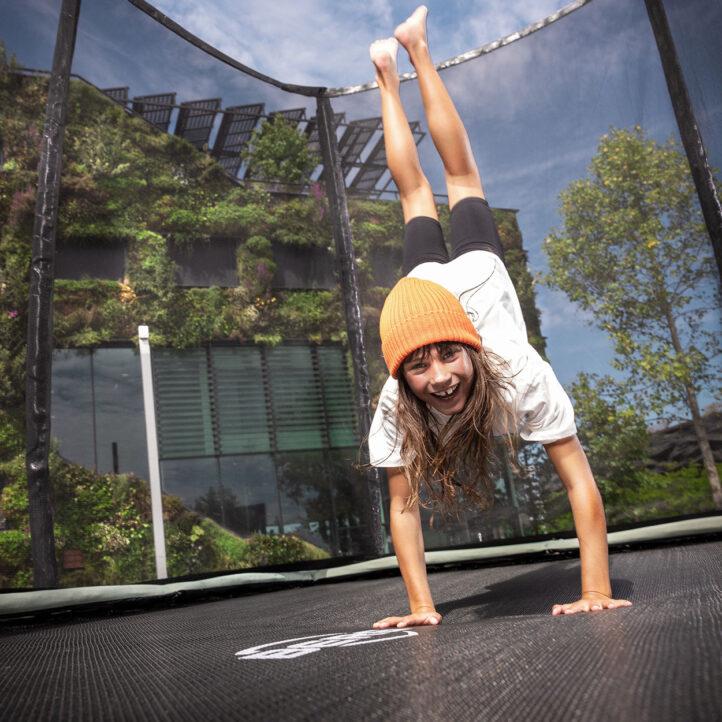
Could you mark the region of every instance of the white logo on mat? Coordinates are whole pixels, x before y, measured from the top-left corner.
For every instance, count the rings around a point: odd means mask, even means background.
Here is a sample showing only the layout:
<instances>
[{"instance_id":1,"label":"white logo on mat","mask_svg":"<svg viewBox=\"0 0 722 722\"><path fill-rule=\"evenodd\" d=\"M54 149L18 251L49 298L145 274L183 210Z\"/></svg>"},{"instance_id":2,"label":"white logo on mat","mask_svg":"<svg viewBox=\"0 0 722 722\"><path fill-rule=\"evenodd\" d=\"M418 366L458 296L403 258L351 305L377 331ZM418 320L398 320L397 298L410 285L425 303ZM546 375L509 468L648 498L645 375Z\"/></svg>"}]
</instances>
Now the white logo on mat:
<instances>
[{"instance_id":1,"label":"white logo on mat","mask_svg":"<svg viewBox=\"0 0 722 722\"><path fill-rule=\"evenodd\" d=\"M236 652L237 659L289 659L317 652L328 647L343 647L387 641L419 635L416 631L406 629L372 630L349 633L337 633L317 635L286 640L260 645Z\"/></svg>"}]
</instances>

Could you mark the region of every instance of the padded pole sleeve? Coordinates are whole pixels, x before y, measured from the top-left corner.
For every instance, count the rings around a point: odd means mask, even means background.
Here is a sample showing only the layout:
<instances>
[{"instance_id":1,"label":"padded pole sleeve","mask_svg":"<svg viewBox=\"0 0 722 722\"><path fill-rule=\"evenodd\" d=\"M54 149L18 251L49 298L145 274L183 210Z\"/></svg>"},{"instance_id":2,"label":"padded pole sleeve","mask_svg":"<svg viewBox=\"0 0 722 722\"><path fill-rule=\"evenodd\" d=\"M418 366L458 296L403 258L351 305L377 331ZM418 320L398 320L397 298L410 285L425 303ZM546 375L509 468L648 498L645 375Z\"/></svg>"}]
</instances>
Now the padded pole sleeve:
<instances>
[{"instance_id":1,"label":"padded pole sleeve","mask_svg":"<svg viewBox=\"0 0 722 722\"><path fill-rule=\"evenodd\" d=\"M720 278L722 284L722 209L713 174L708 161L706 151L694 113L682 69L679 62L674 42L662 0L645 0L647 11L658 48L663 69L682 142L688 159L703 215L713 248Z\"/></svg>"},{"instance_id":2,"label":"padded pole sleeve","mask_svg":"<svg viewBox=\"0 0 722 722\"><path fill-rule=\"evenodd\" d=\"M58 24L52 71L49 81L46 113L38 172L38 182L32 243L28 313L26 373L26 467L28 483L31 544L35 587L57 587L57 570L48 460L49 456L51 415L50 409L53 338L53 305L54 267L63 143L68 101L69 79L73 56L81 0L63 0Z\"/></svg>"},{"instance_id":3,"label":"padded pole sleeve","mask_svg":"<svg viewBox=\"0 0 722 722\"><path fill-rule=\"evenodd\" d=\"M338 150L331 103L328 98L319 96L317 100L317 112L320 144L325 172L325 179L336 251L336 259L345 314L349 346L352 358L359 430L361 441L361 461L364 468L368 495L367 499L366 520L368 530L367 553L378 555L386 553L387 547L383 524L383 514L380 473L378 469L370 466L367 442L371 422L370 407L369 376L366 358L357 274L343 173Z\"/></svg>"}]
</instances>

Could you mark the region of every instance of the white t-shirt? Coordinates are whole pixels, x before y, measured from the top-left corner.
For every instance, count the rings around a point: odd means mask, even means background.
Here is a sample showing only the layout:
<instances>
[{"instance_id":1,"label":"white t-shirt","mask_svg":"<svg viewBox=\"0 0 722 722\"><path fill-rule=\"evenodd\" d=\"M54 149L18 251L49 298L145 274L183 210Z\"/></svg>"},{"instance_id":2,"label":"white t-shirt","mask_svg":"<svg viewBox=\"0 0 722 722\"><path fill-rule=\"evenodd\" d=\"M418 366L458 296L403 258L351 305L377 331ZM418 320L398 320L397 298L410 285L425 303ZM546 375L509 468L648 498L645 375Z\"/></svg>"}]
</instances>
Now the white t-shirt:
<instances>
[{"instance_id":1,"label":"white t-shirt","mask_svg":"<svg viewBox=\"0 0 722 722\"><path fill-rule=\"evenodd\" d=\"M514 428L508 430L517 433L525 440L543 443L550 443L576 434L573 408L569 399L550 366L529 343L518 297L503 262L494 253L475 249L447 263L425 262L413 269L409 276L438 283L456 296L479 333L483 346L504 359L508 365L505 375L510 376L510 385L505 394L512 410ZM369 435L370 462L377 467L403 467L400 454L401 438L396 429L396 403L399 382L389 376L382 390ZM432 409L435 418L442 424L450 418ZM502 428L497 424L494 431L503 433Z\"/></svg>"}]
</instances>

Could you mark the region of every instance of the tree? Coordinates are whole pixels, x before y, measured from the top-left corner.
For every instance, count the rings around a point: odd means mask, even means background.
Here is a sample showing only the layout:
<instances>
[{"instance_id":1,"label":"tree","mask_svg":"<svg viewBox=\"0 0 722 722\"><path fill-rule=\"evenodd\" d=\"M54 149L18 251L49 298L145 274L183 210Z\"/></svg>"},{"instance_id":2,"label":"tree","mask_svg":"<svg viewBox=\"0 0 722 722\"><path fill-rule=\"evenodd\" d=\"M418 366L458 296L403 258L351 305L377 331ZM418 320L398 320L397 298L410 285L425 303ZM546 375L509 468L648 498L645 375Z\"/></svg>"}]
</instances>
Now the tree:
<instances>
[{"instance_id":1,"label":"tree","mask_svg":"<svg viewBox=\"0 0 722 722\"><path fill-rule=\"evenodd\" d=\"M580 373L570 389L574 404L579 439L588 456L606 503L613 505L622 502L627 491L639 487L649 444L649 435L645 419L635 404L626 399L624 385L609 376L599 377L593 374Z\"/></svg>"},{"instance_id":2,"label":"tree","mask_svg":"<svg viewBox=\"0 0 722 722\"><path fill-rule=\"evenodd\" d=\"M242 154L242 158L248 162L247 177L268 181L278 181L288 183L302 183L308 180L310 174L318 164L318 158L309 150L307 138L297 131L295 126L279 114L270 119L266 119L254 132L247 148Z\"/></svg>"},{"instance_id":3,"label":"tree","mask_svg":"<svg viewBox=\"0 0 722 722\"><path fill-rule=\"evenodd\" d=\"M571 300L594 315L593 322L611 336L615 352L614 367L627 374L639 410L672 418L684 407L691 416L716 507L722 508L722 488L698 403L698 395L703 388L720 388L720 339L709 328L719 317L719 300L715 297L711 251L686 159L672 138L662 145L647 137L638 125L631 130L615 129L603 135L589 169L590 177L572 182L560 195L563 228L547 237L545 246L550 268L547 283L565 292Z\"/></svg>"}]
</instances>

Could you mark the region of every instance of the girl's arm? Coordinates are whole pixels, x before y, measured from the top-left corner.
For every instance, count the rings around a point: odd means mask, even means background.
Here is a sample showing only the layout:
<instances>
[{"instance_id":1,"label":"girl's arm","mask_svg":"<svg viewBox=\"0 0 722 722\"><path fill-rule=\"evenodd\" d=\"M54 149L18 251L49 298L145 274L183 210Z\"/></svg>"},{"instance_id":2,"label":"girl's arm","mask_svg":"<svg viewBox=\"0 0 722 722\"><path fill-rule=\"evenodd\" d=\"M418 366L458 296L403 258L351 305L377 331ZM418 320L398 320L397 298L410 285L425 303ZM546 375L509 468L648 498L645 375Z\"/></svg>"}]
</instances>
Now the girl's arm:
<instances>
[{"instance_id":1,"label":"girl's arm","mask_svg":"<svg viewBox=\"0 0 722 722\"><path fill-rule=\"evenodd\" d=\"M628 600L612 598L612 591L609 577L606 521L602 500L585 453L576 435L544 446L568 493L580 550L582 595L579 600L570 604L554 604L552 611L554 615L575 613L581 611L591 611L632 605Z\"/></svg>"},{"instance_id":2,"label":"girl's arm","mask_svg":"<svg viewBox=\"0 0 722 722\"><path fill-rule=\"evenodd\" d=\"M441 615L436 612L428 583L424 554L424 545L418 505L410 510L404 510L410 491L403 468L390 468L387 470L390 495L390 521L392 541L406 589L411 614L403 616L391 616L378 621L372 626L376 628L400 627L431 624L438 624L441 620Z\"/></svg>"}]
</instances>

